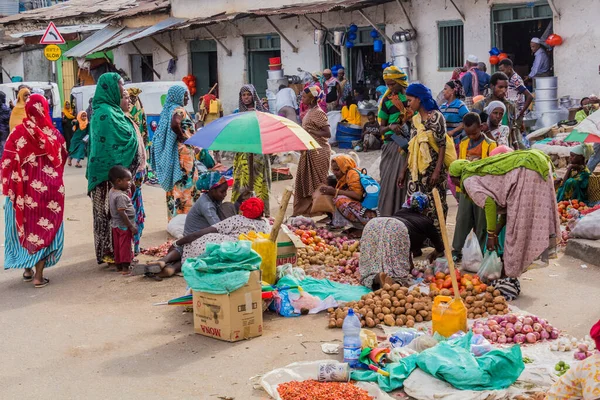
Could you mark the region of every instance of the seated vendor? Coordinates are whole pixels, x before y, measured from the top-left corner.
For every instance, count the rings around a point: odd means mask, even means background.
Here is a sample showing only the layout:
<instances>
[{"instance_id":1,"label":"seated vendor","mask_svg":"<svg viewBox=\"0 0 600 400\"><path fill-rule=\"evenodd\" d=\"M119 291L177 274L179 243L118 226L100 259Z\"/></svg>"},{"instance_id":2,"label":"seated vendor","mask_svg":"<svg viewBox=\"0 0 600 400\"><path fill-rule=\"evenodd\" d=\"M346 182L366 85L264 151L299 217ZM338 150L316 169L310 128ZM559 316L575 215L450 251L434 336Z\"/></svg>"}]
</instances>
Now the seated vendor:
<instances>
[{"instance_id":1,"label":"seated vendor","mask_svg":"<svg viewBox=\"0 0 600 400\"><path fill-rule=\"evenodd\" d=\"M361 241L361 250L359 264L360 281L362 285L376 290L385 284L399 283L408 287L413 283L410 272L413 266L412 255L419 256L428 239L434 247L434 251L429 254L428 259L431 263L444 252L443 241L431 218L426 216L426 212L429 208L429 201L427 196L420 192L415 192L407 201L403 208L392 217L383 217L375 218L368 222L364 229Z\"/></svg>"},{"instance_id":2,"label":"seated vendor","mask_svg":"<svg viewBox=\"0 0 600 400\"><path fill-rule=\"evenodd\" d=\"M266 233L270 233L270 223L264 218L264 202L258 198L249 198L240 204L240 211L242 215L235 215L218 222L213 225L188 233L174 243L166 256L156 261L138 265L133 268L132 275L160 273L155 277L159 280L165 277L169 277L181 271L182 262L191 257L197 257L204 253L207 243L222 243L228 241L237 241L240 234L247 234L251 231Z\"/></svg>"},{"instance_id":3,"label":"seated vendor","mask_svg":"<svg viewBox=\"0 0 600 400\"><path fill-rule=\"evenodd\" d=\"M375 211L363 209L361 202L363 201L364 190L361 183L356 163L349 155L336 155L331 162L331 168L337 180L336 187L326 186L321 187L321 193L328 195L334 196L333 200L336 209L332 221L332 226L338 228L351 227L350 235L358 235L358 231L362 230L369 220L377 216Z\"/></svg>"},{"instance_id":4,"label":"seated vendor","mask_svg":"<svg viewBox=\"0 0 600 400\"><path fill-rule=\"evenodd\" d=\"M353 125L361 125L361 116L358 110L357 103L354 97L349 95L345 99L345 106L341 109L342 122L346 122Z\"/></svg>"},{"instance_id":5,"label":"seated vendor","mask_svg":"<svg viewBox=\"0 0 600 400\"><path fill-rule=\"evenodd\" d=\"M591 146L587 144L581 144L570 149L569 165L563 178L554 182L557 187L557 201L572 200L587 202L587 194L590 172L586 165L587 161L593 152Z\"/></svg>"},{"instance_id":6,"label":"seated vendor","mask_svg":"<svg viewBox=\"0 0 600 400\"><path fill-rule=\"evenodd\" d=\"M368 120L363 126L363 129L361 138L362 142L362 150L366 152L369 150L379 150L383 144L382 141L380 131L380 126L373 111L371 111L367 114Z\"/></svg>"},{"instance_id":7,"label":"seated vendor","mask_svg":"<svg viewBox=\"0 0 600 400\"><path fill-rule=\"evenodd\" d=\"M598 109L594 105L600 103L599 99L595 97L584 97L580 102L581 109L575 114L575 120L579 123L581 122Z\"/></svg>"},{"instance_id":8,"label":"seated vendor","mask_svg":"<svg viewBox=\"0 0 600 400\"><path fill-rule=\"evenodd\" d=\"M572 367L553 384L547 394L546 400L587 400L600 399L600 353L598 350L600 347L600 320L591 328L590 335L594 341L597 349L594 354L584 360L575 362Z\"/></svg>"}]
</instances>

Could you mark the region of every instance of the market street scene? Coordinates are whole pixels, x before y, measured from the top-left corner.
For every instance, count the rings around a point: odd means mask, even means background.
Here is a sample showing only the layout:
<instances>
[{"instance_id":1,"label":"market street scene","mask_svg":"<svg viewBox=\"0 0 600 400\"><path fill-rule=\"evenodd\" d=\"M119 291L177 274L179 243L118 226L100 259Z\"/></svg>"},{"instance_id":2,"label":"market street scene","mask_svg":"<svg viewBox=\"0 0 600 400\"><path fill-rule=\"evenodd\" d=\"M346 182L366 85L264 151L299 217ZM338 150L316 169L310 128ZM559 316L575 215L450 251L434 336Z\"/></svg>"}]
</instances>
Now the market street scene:
<instances>
[{"instance_id":1,"label":"market street scene","mask_svg":"<svg viewBox=\"0 0 600 400\"><path fill-rule=\"evenodd\" d=\"M8 399L116 398L147 399L500 399L539 400L600 399L600 137L600 63L594 55L600 31L593 0L488 1L466 0L266 0L261 2L185 0L70 0L66 1L8 1L0 7L0 173L3 201L0 231L0 313L5 340L0 346L4 364L0 397Z\"/></svg>"}]
</instances>

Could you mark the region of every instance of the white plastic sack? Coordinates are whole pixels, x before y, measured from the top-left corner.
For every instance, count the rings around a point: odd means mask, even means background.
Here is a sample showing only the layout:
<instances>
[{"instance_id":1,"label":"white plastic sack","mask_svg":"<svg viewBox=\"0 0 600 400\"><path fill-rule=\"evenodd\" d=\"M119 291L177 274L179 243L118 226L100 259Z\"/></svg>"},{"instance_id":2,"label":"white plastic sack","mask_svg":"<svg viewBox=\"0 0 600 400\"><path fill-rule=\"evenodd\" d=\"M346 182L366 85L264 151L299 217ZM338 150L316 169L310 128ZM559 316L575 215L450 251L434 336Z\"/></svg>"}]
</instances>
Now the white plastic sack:
<instances>
[{"instance_id":1,"label":"white plastic sack","mask_svg":"<svg viewBox=\"0 0 600 400\"><path fill-rule=\"evenodd\" d=\"M379 182L381 181L380 169L381 157L380 155L367 170L368 174L374 179Z\"/></svg>"},{"instance_id":2,"label":"white plastic sack","mask_svg":"<svg viewBox=\"0 0 600 400\"><path fill-rule=\"evenodd\" d=\"M328 359L324 360L305 362L299 362L288 365L285 367L276 369L264 375L260 380L259 384L273 399L282 400L277 391L277 385L287 382L294 381L317 380L318 374L319 364L324 363L336 363L335 360ZM392 400L394 399L381 390L376 383L370 382L357 382L355 385L365 390L376 400Z\"/></svg>"},{"instance_id":3,"label":"white plastic sack","mask_svg":"<svg viewBox=\"0 0 600 400\"><path fill-rule=\"evenodd\" d=\"M339 122L341 122L342 117L341 116L341 111L331 111L327 113L327 116L330 128L331 136L329 139L329 144L334 143L336 142L336 138L337 126Z\"/></svg>"},{"instance_id":4,"label":"white plastic sack","mask_svg":"<svg viewBox=\"0 0 600 400\"><path fill-rule=\"evenodd\" d=\"M483 256L479 242L476 235L473 230L469 234L467 238L464 246L462 250L462 260L461 269L469 272L476 273L478 272L480 267L483 260Z\"/></svg>"},{"instance_id":5,"label":"white plastic sack","mask_svg":"<svg viewBox=\"0 0 600 400\"><path fill-rule=\"evenodd\" d=\"M495 251L488 251L485 256L481 264L481 268L479 269L478 274L480 278L486 281L492 281L500 278L502 274L502 262Z\"/></svg>"},{"instance_id":6,"label":"white plastic sack","mask_svg":"<svg viewBox=\"0 0 600 400\"><path fill-rule=\"evenodd\" d=\"M596 240L600 239L600 210L597 210L581 218L571 233L569 237Z\"/></svg>"},{"instance_id":7,"label":"white plastic sack","mask_svg":"<svg viewBox=\"0 0 600 400\"><path fill-rule=\"evenodd\" d=\"M183 236L185 223L187 215L185 214L179 214L174 217L169 222L167 226L167 232L172 236L177 239L181 239Z\"/></svg>"}]
</instances>

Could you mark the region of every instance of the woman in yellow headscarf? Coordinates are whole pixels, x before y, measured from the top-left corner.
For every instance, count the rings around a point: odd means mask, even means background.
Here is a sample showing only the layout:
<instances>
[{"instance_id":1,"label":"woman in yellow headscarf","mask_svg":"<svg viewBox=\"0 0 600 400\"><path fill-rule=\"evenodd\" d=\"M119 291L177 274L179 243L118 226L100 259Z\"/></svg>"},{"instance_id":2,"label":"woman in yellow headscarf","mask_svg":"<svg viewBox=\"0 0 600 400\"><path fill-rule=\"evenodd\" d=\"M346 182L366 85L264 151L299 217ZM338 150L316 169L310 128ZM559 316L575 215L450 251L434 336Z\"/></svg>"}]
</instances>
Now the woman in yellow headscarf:
<instances>
[{"instance_id":1,"label":"woman in yellow headscarf","mask_svg":"<svg viewBox=\"0 0 600 400\"><path fill-rule=\"evenodd\" d=\"M86 157L86 147L89 136L89 129L88 131L89 122L86 111L80 111L77 116L77 120L73 122L73 132L74 130L69 149L68 165L71 166L71 160L74 159L76 160L75 168L82 168L80 162Z\"/></svg>"},{"instance_id":2,"label":"woman in yellow headscarf","mask_svg":"<svg viewBox=\"0 0 600 400\"><path fill-rule=\"evenodd\" d=\"M22 123L22 120L26 117L25 108L25 104L31 94L29 89L23 88L18 92L17 99L17 103L13 109L10 117L9 124L10 132L12 132L14 128Z\"/></svg>"},{"instance_id":3,"label":"woman in yellow headscarf","mask_svg":"<svg viewBox=\"0 0 600 400\"><path fill-rule=\"evenodd\" d=\"M70 148L71 139L73 135L73 123L76 119L76 115L74 113L74 109L69 101L65 101L64 106L62 110L62 120L63 134L66 142L67 148Z\"/></svg>"},{"instance_id":4,"label":"woman in yellow headscarf","mask_svg":"<svg viewBox=\"0 0 600 400\"><path fill-rule=\"evenodd\" d=\"M341 154L334 157L331 162L331 169L337 180L336 187L326 186L321 187L321 193L334 196L333 200L335 205L336 210L333 217L332 224L335 227L344 227L351 226L357 229L362 230L368 221L377 216L375 211L363 209L361 202L362 202L364 193L356 163L350 156Z\"/></svg>"},{"instance_id":5,"label":"woman in yellow headscarf","mask_svg":"<svg viewBox=\"0 0 600 400\"><path fill-rule=\"evenodd\" d=\"M408 86L408 76L395 65L384 69L383 76L387 89L382 99L378 114L380 121L380 132L384 140L382 151L380 167L381 181L381 191L379 197L378 209L381 215L387 217L391 216L400 209L406 198L406 189L397 187L401 172L407 161L407 153L398 142L407 144L410 137L410 128L408 124L412 115L407 106L407 100L405 93Z\"/></svg>"}]
</instances>

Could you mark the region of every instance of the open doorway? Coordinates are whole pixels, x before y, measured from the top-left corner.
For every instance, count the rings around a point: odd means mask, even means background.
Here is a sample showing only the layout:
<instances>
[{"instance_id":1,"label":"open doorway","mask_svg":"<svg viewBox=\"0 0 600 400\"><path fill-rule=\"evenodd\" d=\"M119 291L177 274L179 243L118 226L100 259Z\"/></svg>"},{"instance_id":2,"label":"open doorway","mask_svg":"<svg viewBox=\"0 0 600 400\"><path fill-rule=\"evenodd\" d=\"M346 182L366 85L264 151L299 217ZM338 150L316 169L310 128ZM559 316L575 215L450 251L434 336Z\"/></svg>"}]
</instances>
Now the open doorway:
<instances>
[{"instance_id":1,"label":"open doorway","mask_svg":"<svg viewBox=\"0 0 600 400\"><path fill-rule=\"evenodd\" d=\"M197 40L191 42L192 73L196 78L196 93L193 97L193 104L195 111L198 111L198 104L201 97L207 94L218 80L218 74L217 51L215 40ZM216 90L218 91L218 86Z\"/></svg>"},{"instance_id":2,"label":"open doorway","mask_svg":"<svg viewBox=\"0 0 600 400\"><path fill-rule=\"evenodd\" d=\"M259 97L266 97L267 84L269 65L269 58L281 57L280 44L280 36L273 34L268 35L252 36L245 36L245 45L247 56L248 75L250 83L254 85L257 91Z\"/></svg>"},{"instance_id":3,"label":"open doorway","mask_svg":"<svg viewBox=\"0 0 600 400\"><path fill-rule=\"evenodd\" d=\"M149 54L145 55L133 54L130 55L131 65L131 79L133 83L144 82L150 82L154 81L154 74L152 69L153 63L153 56Z\"/></svg>"}]
</instances>

